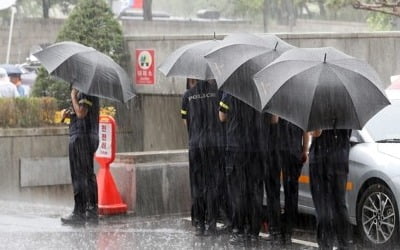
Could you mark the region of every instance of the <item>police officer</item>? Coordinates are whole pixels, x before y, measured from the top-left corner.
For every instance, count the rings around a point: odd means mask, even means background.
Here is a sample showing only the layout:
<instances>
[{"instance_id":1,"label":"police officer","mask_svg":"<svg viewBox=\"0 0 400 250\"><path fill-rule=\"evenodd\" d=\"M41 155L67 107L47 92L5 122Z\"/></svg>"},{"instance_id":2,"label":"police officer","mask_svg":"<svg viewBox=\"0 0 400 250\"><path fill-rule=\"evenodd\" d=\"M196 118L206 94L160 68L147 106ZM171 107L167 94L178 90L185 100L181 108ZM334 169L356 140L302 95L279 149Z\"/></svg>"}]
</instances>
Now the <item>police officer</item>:
<instances>
[{"instance_id":1,"label":"police officer","mask_svg":"<svg viewBox=\"0 0 400 250\"><path fill-rule=\"evenodd\" d=\"M220 120L226 123L226 162L226 174L228 189L228 196L231 202L232 216L232 233L230 239L230 244L243 244L248 238L253 242L257 242L262 219L261 215L263 188L263 182L262 178L263 172L258 146L257 137L257 128L256 111L248 105L228 94L224 93L220 105Z\"/></svg>"},{"instance_id":2,"label":"police officer","mask_svg":"<svg viewBox=\"0 0 400 250\"><path fill-rule=\"evenodd\" d=\"M309 136L302 129L287 121L277 116L272 116L271 139L271 152L270 163L266 175L266 184L269 224L269 230L273 244L291 244L291 239L293 227L297 217L298 195L298 182L303 164L307 161L308 153ZM282 173L282 182L284 189L284 199L285 203L284 210L284 216L281 216L280 196L281 178Z\"/></svg>"},{"instance_id":3,"label":"police officer","mask_svg":"<svg viewBox=\"0 0 400 250\"><path fill-rule=\"evenodd\" d=\"M260 231L263 219L263 207L264 181L264 176L267 158L265 157L268 150L269 128L271 116L267 113L261 113L253 109L253 118L250 124L250 133L251 143L247 150L249 163L247 173L246 171L247 176L246 180L247 184L247 206L245 206L246 211L247 229L247 239L251 245L256 246L259 240L258 236Z\"/></svg>"},{"instance_id":4,"label":"police officer","mask_svg":"<svg viewBox=\"0 0 400 250\"><path fill-rule=\"evenodd\" d=\"M348 213L345 199L348 170L350 145L349 141L352 130L338 130L320 130L311 132L313 139L310 151L310 161L309 163L311 192L315 207L317 216L317 241L321 249L332 249L334 240L336 237L338 242L338 249L348 249L350 241L350 226Z\"/></svg>"},{"instance_id":5,"label":"police officer","mask_svg":"<svg viewBox=\"0 0 400 250\"><path fill-rule=\"evenodd\" d=\"M97 183L94 168L93 158L99 142L98 133L99 105L99 101L97 97L87 95L80 92L73 88L71 91L71 98L72 106L70 111L64 111L63 118L68 115L71 120L69 128L70 139L69 144L69 153L70 169L75 201L73 213L60 219L65 224L82 224L86 221L95 223L98 222L97 189Z\"/></svg>"},{"instance_id":6,"label":"police officer","mask_svg":"<svg viewBox=\"0 0 400 250\"><path fill-rule=\"evenodd\" d=\"M216 221L218 213L218 190L223 166L220 161L222 153L222 127L218 119L218 101L219 103L217 84L205 81L191 79L190 84L195 81L195 85L187 90L183 96L181 113L183 121L187 125L189 138L189 165L192 201L192 219L196 228L196 235L201 236L203 235L208 236L216 233Z\"/></svg>"}]
</instances>

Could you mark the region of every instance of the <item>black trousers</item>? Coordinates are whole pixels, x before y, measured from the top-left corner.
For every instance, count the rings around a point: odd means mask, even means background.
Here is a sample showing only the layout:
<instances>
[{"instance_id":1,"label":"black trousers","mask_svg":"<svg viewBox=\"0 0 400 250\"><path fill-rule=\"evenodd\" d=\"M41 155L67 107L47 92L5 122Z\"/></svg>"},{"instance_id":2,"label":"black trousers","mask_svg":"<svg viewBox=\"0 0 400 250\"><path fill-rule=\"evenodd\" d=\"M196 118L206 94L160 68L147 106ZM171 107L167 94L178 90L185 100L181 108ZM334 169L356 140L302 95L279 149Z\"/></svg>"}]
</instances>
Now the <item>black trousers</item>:
<instances>
[{"instance_id":1,"label":"black trousers","mask_svg":"<svg viewBox=\"0 0 400 250\"><path fill-rule=\"evenodd\" d=\"M214 148L199 148L189 149L189 168L192 203L192 217L193 225L200 225L204 226L206 224L211 227L215 227L218 214L218 202L219 188L223 172L222 169L223 165L219 162L223 156L222 151L218 148L212 147Z\"/></svg>"},{"instance_id":2,"label":"black trousers","mask_svg":"<svg viewBox=\"0 0 400 250\"><path fill-rule=\"evenodd\" d=\"M240 233L244 233L246 228L249 234L258 235L261 227L262 219L263 180L263 175L264 171L261 162L261 153L257 152L240 152L228 151L226 157L226 178L228 187L228 191L232 212L232 227Z\"/></svg>"},{"instance_id":3,"label":"black trousers","mask_svg":"<svg viewBox=\"0 0 400 250\"><path fill-rule=\"evenodd\" d=\"M97 183L96 176L94 172L94 155L97 149L99 141L98 135L71 135L69 143L69 155L70 169L75 201L74 212L77 213L85 213L87 206L97 208L98 197L97 188Z\"/></svg>"},{"instance_id":4,"label":"black trousers","mask_svg":"<svg viewBox=\"0 0 400 250\"><path fill-rule=\"evenodd\" d=\"M218 198L219 214L220 218L224 220L224 223L228 226L232 225L231 224L231 220L232 216L231 206L228 193L228 188L226 176L225 150L221 148L221 157L219 158L221 166L221 177L219 181L218 194Z\"/></svg>"},{"instance_id":5,"label":"black trousers","mask_svg":"<svg viewBox=\"0 0 400 250\"><path fill-rule=\"evenodd\" d=\"M340 249L348 247L350 228L349 217L345 201L347 177L347 163L339 164L341 163L332 164L327 161L323 160L323 162L310 164L310 182L311 192L317 215L317 242L321 248L331 248L336 237L340 248Z\"/></svg>"},{"instance_id":6,"label":"black trousers","mask_svg":"<svg viewBox=\"0 0 400 250\"><path fill-rule=\"evenodd\" d=\"M298 198L298 178L300 177L302 166L298 156L296 156L287 151L279 150L272 150L270 156L270 164L268 164L266 173L265 174L265 181L267 196L269 230L272 235L282 234L290 236L292 233L293 227L297 220ZM284 209L285 213L283 219L281 216L280 194L281 180L281 172L282 174L282 182L284 189L284 198L285 204Z\"/></svg>"}]
</instances>

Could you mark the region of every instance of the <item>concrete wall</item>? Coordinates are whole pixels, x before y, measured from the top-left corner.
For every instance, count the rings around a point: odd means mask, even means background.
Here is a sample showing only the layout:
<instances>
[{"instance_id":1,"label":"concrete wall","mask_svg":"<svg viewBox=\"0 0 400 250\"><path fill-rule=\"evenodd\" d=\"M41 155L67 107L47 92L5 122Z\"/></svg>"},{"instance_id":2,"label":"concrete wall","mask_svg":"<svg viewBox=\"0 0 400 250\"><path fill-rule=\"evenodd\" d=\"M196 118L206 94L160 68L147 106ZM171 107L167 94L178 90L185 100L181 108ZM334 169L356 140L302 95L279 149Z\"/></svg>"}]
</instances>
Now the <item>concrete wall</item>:
<instances>
[{"instance_id":1,"label":"concrete wall","mask_svg":"<svg viewBox=\"0 0 400 250\"><path fill-rule=\"evenodd\" d=\"M400 74L400 54L397 52L400 47L400 32L376 32L372 33L278 33L277 35L284 40L297 47L320 47L329 46L334 47L350 55L367 61L372 67L376 69L384 82L389 83L390 75ZM161 64L168 55L178 48L186 44L203 40L213 39L213 35L184 35L178 36L174 35L152 36L126 36L126 40L130 51L133 67L135 64L135 49L155 49L155 61L157 65ZM138 92L142 94L153 94L172 95L176 94L181 95L185 89L184 79L174 78L166 78L161 72L157 71L156 82L154 85L135 85ZM216 39L222 39L225 35L218 35ZM135 74L131 75L135 80Z\"/></svg>"},{"instance_id":2,"label":"concrete wall","mask_svg":"<svg viewBox=\"0 0 400 250\"><path fill-rule=\"evenodd\" d=\"M212 35L215 31L217 35L235 32L263 32L263 26L246 21L224 21L198 21L194 20L178 21L157 21L147 22L140 20L125 20L121 22L124 35L141 35L154 34L163 35L178 34L182 35L187 34L207 34ZM23 63L28 56L30 48L35 45L54 42L59 31L66 19L20 18L17 13L15 20L14 25L10 58L10 63ZM271 23L268 29L269 32L347 32L359 32L368 31L368 26L364 23L336 22L316 20L308 20L298 19L295 27L282 26ZM9 33L9 20L4 19L0 24L0 63L5 62L6 57Z\"/></svg>"},{"instance_id":3,"label":"concrete wall","mask_svg":"<svg viewBox=\"0 0 400 250\"><path fill-rule=\"evenodd\" d=\"M72 203L72 190L70 185L65 185L65 181L56 183L59 185L50 185L52 181L57 179L62 175L68 177L65 173L65 169L69 166L60 166L55 162L59 157L64 158L67 156L68 144L67 128L38 128L36 129L0 129L0 199L7 200L20 200L50 204L68 205ZM34 173L41 167L35 164L33 169L27 168L29 161L36 160L36 163L46 161L46 157L53 157L44 164L46 171L43 171L34 178ZM38 185L41 180L48 185Z\"/></svg>"},{"instance_id":4,"label":"concrete wall","mask_svg":"<svg viewBox=\"0 0 400 250\"><path fill-rule=\"evenodd\" d=\"M54 42L64 20L60 19L53 19L49 20L41 19L24 19L16 18L14 24L12 40L11 47L10 59L10 63L23 63L29 55L30 49L32 46L44 43ZM5 64L9 35L9 25L6 23L2 23L0 26L0 62Z\"/></svg>"},{"instance_id":5,"label":"concrete wall","mask_svg":"<svg viewBox=\"0 0 400 250\"><path fill-rule=\"evenodd\" d=\"M138 215L170 214L175 213L186 213L190 212L191 203L189 179L188 156L187 150L169 150L167 151L153 151L122 153L118 154L115 161L111 166L111 171L118 187L122 198L127 205L129 210L133 211Z\"/></svg>"},{"instance_id":6,"label":"concrete wall","mask_svg":"<svg viewBox=\"0 0 400 250\"><path fill-rule=\"evenodd\" d=\"M157 70L155 85L135 85L140 97L140 115L135 116L136 122L142 122L142 150L162 150L169 149L186 148L187 134L181 120L179 112L181 103L181 96L185 90L185 80L177 78L167 78ZM400 53L398 53L400 46L400 32L380 32L378 33L314 33L292 34L278 34L281 38L294 45L300 47L312 47L331 46L343 51L348 54L365 60L375 68L385 84L389 84L391 75L400 74ZM126 39L129 51L132 56L132 68L135 64L135 49L155 49L155 62L157 66L174 50L186 44L202 40L213 39L213 35L188 35L184 36L168 35L162 36L127 36ZM217 39L222 39L224 35L217 35ZM131 78L135 79L134 71ZM129 112L125 116L131 116Z\"/></svg>"},{"instance_id":7,"label":"concrete wall","mask_svg":"<svg viewBox=\"0 0 400 250\"><path fill-rule=\"evenodd\" d=\"M67 128L17 129L0 129L0 199L66 206L73 207L73 196L67 152L68 148L68 139ZM172 151L155 151L119 153L110 168L112 175L123 200L128 206L128 210L134 212L138 215L148 215L182 213L190 212L190 192L187 150L174 150ZM98 167L96 163L96 172Z\"/></svg>"}]
</instances>

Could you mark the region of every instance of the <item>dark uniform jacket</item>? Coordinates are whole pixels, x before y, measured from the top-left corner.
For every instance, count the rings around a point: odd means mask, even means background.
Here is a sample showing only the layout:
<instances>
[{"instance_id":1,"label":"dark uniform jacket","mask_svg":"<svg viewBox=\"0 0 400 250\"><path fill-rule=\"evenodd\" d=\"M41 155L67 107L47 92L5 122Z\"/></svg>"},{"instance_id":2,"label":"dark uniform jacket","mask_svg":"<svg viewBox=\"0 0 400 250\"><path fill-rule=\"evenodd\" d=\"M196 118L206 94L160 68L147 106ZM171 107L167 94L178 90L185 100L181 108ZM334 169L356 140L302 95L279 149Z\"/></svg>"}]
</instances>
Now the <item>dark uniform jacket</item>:
<instances>
[{"instance_id":1,"label":"dark uniform jacket","mask_svg":"<svg viewBox=\"0 0 400 250\"><path fill-rule=\"evenodd\" d=\"M310 164L317 164L322 162L326 162L328 164L342 164L347 166L346 172L348 172L349 153L350 147L350 142L351 130L341 129L337 129L335 130L323 130L322 134L318 137L314 137L312 143L310 150Z\"/></svg>"},{"instance_id":2,"label":"dark uniform jacket","mask_svg":"<svg viewBox=\"0 0 400 250\"><path fill-rule=\"evenodd\" d=\"M224 92L220 105L220 111L224 113L228 114L228 120L226 126L226 149L229 151L239 151L254 152L260 150L259 137L258 131L260 127L259 126L261 119L260 113L248 105L236 98Z\"/></svg>"},{"instance_id":3,"label":"dark uniform jacket","mask_svg":"<svg viewBox=\"0 0 400 250\"><path fill-rule=\"evenodd\" d=\"M198 81L196 86L186 91L182 100L182 107L181 111L182 119L186 119L189 137L189 148L220 147L223 145L223 128L218 118L218 114L219 92L215 83L209 83L205 81Z\"/></svg>"},{"instance_id":4,"label":"dark uniform jacket","mask_svg":"<svg viewBox=\"0 0 400 250\"><path fill-rule=\"evenodd\" d=\"M272 143L271 147L275 150L281 151L285 151L294 156L299 157L299 161L300 159L303 148L302 144L303 136L303 130L299 127L293 124L282 118L279 118L278 124L274 125L274 129L271 132L271 143Z\"/></svg>"},{"instance_id":5,"label":"dark uniform jacket","mask_svg":"<svg viewBox=\"0 0 400 250\"><path fill-rule=\"evenodd\" d=\"M78 93L78 101L80 105L86 105L88 108L88 113L85 118L79 119L74 113L71 117L70 127L69 131L71 136L74 135L87 135L91 134L94 135L98 135L99 121L98 122L99 116L99 101L97 97L91 96L82 93Z\"/></svg>"}]
</instances>

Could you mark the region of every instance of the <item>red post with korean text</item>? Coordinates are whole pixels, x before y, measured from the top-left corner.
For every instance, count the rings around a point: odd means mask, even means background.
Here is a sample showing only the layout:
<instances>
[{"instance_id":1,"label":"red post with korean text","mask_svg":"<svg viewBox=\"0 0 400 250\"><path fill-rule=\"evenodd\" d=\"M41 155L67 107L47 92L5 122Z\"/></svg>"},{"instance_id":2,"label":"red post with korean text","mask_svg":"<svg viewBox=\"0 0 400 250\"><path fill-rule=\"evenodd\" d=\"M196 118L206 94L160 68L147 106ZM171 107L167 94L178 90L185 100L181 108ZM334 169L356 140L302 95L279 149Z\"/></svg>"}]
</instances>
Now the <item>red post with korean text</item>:
<instances>
[{"instance_id":1,"label":"red post with korean text","mask_svg":"<svg viewBox=\"0 0 400 250\"><path fill-rule=\"evenodd\" d=\"M98 200L99 214L107 215L108 214L118 214L127 212L127 205L122 200L110 171L110 164L115 160L116 146L116 123L113 117L106 115L101 115L99 119L99 146L95 154L95 159L100 164L100 168L97 174L98 196Z\"/></svg>"}]
</instances>

